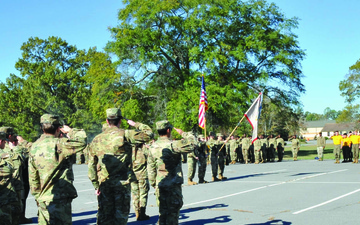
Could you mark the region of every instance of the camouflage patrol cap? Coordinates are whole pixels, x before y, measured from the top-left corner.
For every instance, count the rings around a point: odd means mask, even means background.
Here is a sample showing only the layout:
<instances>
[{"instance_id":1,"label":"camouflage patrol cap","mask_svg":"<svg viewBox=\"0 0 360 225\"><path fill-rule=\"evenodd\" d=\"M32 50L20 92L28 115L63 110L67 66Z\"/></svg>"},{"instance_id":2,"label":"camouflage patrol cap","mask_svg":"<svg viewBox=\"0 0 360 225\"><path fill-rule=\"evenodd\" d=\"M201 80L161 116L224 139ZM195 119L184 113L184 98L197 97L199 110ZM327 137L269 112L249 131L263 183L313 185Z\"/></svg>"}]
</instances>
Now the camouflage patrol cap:
<instances>
[{"instance_id":1,"label":"camouflage patrol cap","mask_svg":"<svg viewBox=\"0 0 360 225\"><path fill-rule=\"evenodd\" d=\"M108 119L115 119L122 118L121 111L119 108L110 108L106 110L107 118Z\"/></svg>"},{"instance_id":2,"label":"camouflage patrol cap","mask_svg":"<svg viewBox=\"0 0 360 225\"><path fill-rule=\"evenodd\" d=\"M0 132L0 140L6 140L6 133L2 132Z\"/></svg>"},{"instance_id":3,"label":"camouflage patrol cap","mask_svg":"<svg viewBox=\"0 0 360 225\"><path fill-rule=\"evenodd\" d=\"M13 127L0 127L0 132L3 132L8 135L14 134L14 130Z\"/></svg>"},{"instance_id":4,"label":"camouflage patrol cap","mask_svg":"<svg viewBox=\"0 0 360 225\"><path fill-rule=\"evenodd\" d=\"M216 135L217 137L222 136L224 136L220 133L217 133Z\"/></svg>"},{"instance_id":5,"label":"camouflage patrol cap","mask_svg":"<svg viewBox=\"0 0 360 225\"><path fill-rule=\"evenodd\" d=\"M40 121L41 124L48 124L57 125L61 125L60 121L59 116L51 114L45 114L41 116Z\"/></svg>"},{"instance_id":6,"label":"camouflage patrol cap","mask_svg":"<svg viewBox=\"0 0 360 225\"><path fill-rule=\"evenodd\" d=\"M161 121L156 122L156 130L161 130L165 129L172 128L172 126L169 121L165 120Z\"/></svg>"},{"instance_id":7,"label":"camouflage patrol cap","mask_svg":"<svg viewBox=\"0 0 360 225\"><path fill-rule=\"evenodd\" d=\"M211 136L215 137L215 133L214 132L210 132L209 135L210 136Z\"/></svg>"}]
</instances>

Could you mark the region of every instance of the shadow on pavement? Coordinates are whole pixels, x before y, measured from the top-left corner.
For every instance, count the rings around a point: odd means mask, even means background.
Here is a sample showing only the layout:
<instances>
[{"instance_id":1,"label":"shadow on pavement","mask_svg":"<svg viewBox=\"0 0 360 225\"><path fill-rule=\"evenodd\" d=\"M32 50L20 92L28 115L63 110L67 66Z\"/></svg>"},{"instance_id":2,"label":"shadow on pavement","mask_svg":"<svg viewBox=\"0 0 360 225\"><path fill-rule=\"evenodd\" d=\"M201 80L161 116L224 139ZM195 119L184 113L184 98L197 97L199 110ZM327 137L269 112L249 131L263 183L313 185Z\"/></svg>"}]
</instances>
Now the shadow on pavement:
<instances>
[{"instance_id":1,"label":"shadow on pavement","mask_svg":"<svg viewBox=\"0 0 360 225\"><path fill-rule=\"evenodd\" d=\"M270 220L272 221L268 221L264 223L257 223L245 224L248 225L289 225L293 223L285 221L279 220Z\"/></svg>"},{"instance_id":2,"label":"shadow on pavement","mask_svg":"<svg viewBox=\"0 0 360 225\"><path fill-rule=\"evenodd\" d=\"M293 176L300 176L305 175L318 174L323 173L321 172L310 172L308 173L301 173L290 175Z\"/></svg>"},{"instance_id":3,"label":"shadow on pavement","mask_svg":"<svg viewBox=\"0 0 360 225\"><path fill-rule=\"evenodd\" d=\"M179 224L183 224L187 225L194 224L200 225L204 224L208 224L215 223L213 224L225 223L231 221L232 219L228 218L231 216L221 216L212 218L202 219L198 219L193 221L181 222L181 220L189 218L189 216L185 214L196 212L203 210L208 210L221 208L226 207L228 207L228 205L222 204L214 204L216 205L191 208L184 209L180 210ZM145 225L156 224L158 220L158 215L154 216L150 216L150 220L144 221L140 221L128 222L128 224L134 224Z\"/></svg>"},{"instance_id":4,"label":"shadow on pavement","mask_svg":"<svg viewBox=\"0 0 360 225\"><path fill-rule=\"evenodd\" d=\"M263 176L267 175L280 174L278 173L260 173L256 174L253 174L241 176L233 177L225 179L227 180L222 180L226 182L227 181L242 179L253 177Z\"/></svg>"}]
</instances>

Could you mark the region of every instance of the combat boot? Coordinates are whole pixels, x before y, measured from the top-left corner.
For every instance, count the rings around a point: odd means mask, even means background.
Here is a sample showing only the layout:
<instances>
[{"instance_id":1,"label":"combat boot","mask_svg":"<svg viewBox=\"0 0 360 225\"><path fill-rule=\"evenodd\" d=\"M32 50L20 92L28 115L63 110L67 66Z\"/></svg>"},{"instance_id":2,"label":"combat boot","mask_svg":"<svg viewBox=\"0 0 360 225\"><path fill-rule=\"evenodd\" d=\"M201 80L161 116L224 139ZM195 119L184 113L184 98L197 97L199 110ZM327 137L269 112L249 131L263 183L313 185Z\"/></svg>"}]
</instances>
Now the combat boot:
<instances>
[{"instance_id":1,"label":"combat boot","mask_svg":"<svg viewBox=\"0 0 360 225\"><path fill-rule=\"evenodd\" d=\"M219 174L219 179L222 180L226 180L228 178L221 175L223 174Z\"/></svg>"},{"instance_id":2,"label":"combat boot","mask_svg":"<svg viewBox=\"0 0 360 225\"><path fill-rule=\"evenodd\" d=\"M138 221L140 217L140 210L137 210L135 209L136 220Z\"/></svg>"},{"instance_id":3,"label":"combat boot","mask_svg":"<svg viewBox=\"0 0 360 225\"><path fill-rule=\"evenodd\" d=\"M234 159L233 162L232 160L230 164L236 164L236 161Z\"/></svg>"},{"instance_id":4,"label":"combat boot","mask_svg":"<svg viewBox=\"0 0 360 225\"><path fill-rule=\"evenodd\" d=\"M203 179L199 179L199 183L201 184L202 183L209 183L207 181L202 178Z\"/></svg>"},{"instance_id":5,"label":"combat boot","mask_svg":"<svg viewBox=\"0 0 360 225\"><path fill-rule=\"evenodd\" d=\"M216 177L212 177L212 181L214 182L218 181L222 181Z\"/></svg>"},{"instance_id":6,"label":"combat boot","mask_svg":"<svg viewBox=\"0 0 360 225\"><path fill-rule=\"evenodd\" d=\"M141 221L148 220L151 218L144 212L146 212L146 208L144 207L140 207L139 216L139 218L137 218L137 221Z\"/></svg>"},{"instance_id":7,"label":"combat boot","mask_svg":"<svg viewBox=\"0 0 360 225\"><path fill-rule=\"evenodd\" d=\"M189 186L193 185L197 185L197 183L193 181L191 180L193 179L188 178L188 185L191 185Z\"/></svg>"},{"instance_id":8,"label":"combat boot","mask_svg":"<svg viewBox=\"0 0 360 225\"><path fill-rule=\"evenodd\" d=\"M255 162L255 164L259 164L259 162Z\"/></svg>"}]
</instances>

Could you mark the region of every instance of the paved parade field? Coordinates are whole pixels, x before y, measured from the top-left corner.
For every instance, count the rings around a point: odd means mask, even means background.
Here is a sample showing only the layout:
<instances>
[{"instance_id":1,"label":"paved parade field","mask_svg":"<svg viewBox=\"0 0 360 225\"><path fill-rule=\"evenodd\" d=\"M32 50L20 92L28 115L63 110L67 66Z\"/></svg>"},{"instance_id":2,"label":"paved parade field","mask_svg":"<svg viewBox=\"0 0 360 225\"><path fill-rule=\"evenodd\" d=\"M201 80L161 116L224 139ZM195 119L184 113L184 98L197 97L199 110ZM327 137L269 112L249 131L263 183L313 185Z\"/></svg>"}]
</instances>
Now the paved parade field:
<instances>
[{"instance_id":1,"label":"paved parade field","mask_svg":"<svg viewBox=\"0 0 360 225\"><path fill-rule=\"evenodd\" d=\"M244 165L238 163L234 165L226 166L225 175L229 180L193 186L183 185L184 205L181 210L179 222L185 225L192 224L196 225L209 224L359 224L358 218L360 199L360 164L345 163L335 164L333 160L327 160L320 162L313 160L305 160L295 161L286 160L280 163L252 164ZM87 176L87 165L74 165L75 183L79 197L72 202L73 224L96 224L97 202L93 187ZM158 209L155 202L154 189L150 190L147 214L152 218L147 221L137 222L132 207L129 217L128 224L156 224L158 217ZM37 210L34 198L30 195L28 199L26 216L33 218L34 224L37 220ZM206 180L211 180L210 165L207 166ZM187 164L182 164L186 182L187 180ZM196 173L195 181L198 181Z\"/></svg>"}]
</instances>

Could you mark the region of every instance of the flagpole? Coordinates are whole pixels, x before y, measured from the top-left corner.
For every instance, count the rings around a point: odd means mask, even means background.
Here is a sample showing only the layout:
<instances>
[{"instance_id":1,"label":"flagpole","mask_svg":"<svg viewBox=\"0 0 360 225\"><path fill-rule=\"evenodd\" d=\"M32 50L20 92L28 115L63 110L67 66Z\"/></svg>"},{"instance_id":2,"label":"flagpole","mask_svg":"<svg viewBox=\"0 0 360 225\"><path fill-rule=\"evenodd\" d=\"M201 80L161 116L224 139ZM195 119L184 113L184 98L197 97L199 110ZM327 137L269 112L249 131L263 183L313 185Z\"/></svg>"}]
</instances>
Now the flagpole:
<instances>
[{"instance_id":1,"label":"flagpole","mask_svg":"<svg viewBox=\"0 0 360 225\"><path fill-rule=\"evenodd\" d=\"M206 116L205 118L204 131L205 135L204 133L205 140L206 142Z\"/></svg>"},{"instance_id":2,"label":"flagpole","mask_svg":"<svg viewBox=\"0 0 360 225\"><path fill-rule=\"evenodd\" d=\"M225 144L229 139L235 131L239 126L244 118L245 118L245 114L238 123L237 125L231 133L227 138L224 143L221 147L219 151L220 152L223 148Z\"/></svg>"}]
</instances>

